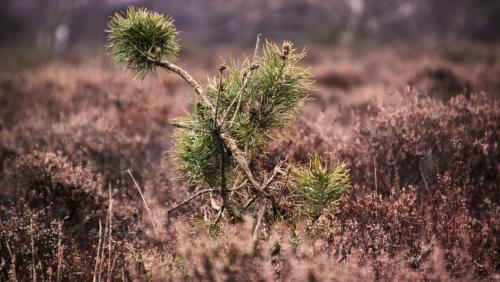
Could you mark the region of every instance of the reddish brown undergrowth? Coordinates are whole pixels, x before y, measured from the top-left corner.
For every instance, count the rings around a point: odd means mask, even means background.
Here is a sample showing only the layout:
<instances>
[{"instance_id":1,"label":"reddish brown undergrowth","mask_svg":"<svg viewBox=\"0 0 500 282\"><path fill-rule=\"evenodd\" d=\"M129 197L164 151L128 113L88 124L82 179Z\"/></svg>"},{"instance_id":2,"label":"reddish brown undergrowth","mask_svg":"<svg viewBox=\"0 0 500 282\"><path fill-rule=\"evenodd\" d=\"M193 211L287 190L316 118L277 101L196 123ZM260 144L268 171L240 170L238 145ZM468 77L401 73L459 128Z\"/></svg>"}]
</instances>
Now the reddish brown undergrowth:
<instances>
[{"instance_id":1,"label":"reddish brown undergrowth","mask_svg":"<svg viewBox=\"0 0 500 282\"><path fill-rule=\"evenodd\" d=\"M134 80L109 68L101 62L46 62L42 66L0 74L0 281L30 281L34 272L38 279L69 281L88 281L100 276L101 280L204 281L381 281L496 280L500 279L500 180L500 107L498 99L498 62L485 64L475 55L468 61L452 62L445 55L433 61L417 51L412 57L401 51L396 56L390 48L381 50L319 68L319 85L314 95L317 99L307 105L304 116L282 139L271 155L261 157L271 162L280 156L305 164L310 154L327 155L335 161L345 161L350 168L352 187L337 205L327 210L316 223L296 220L297 211L285 182L275 192L286 219L266 218L256 240L251 234L256 220L248 217L239 225L230 225L223 220L220 229L209 232L203 219L203 203L210 202L208 197L177 210L174 216L166 216L167 207L184 198L186 191L165 154L170 149L172 128L167 119L181 115L190 102L182 85L177 79L161 74L159 79ZM254 168L272 167L272 163L257 163ZM148 206L148 213L137 189L141 190ZM129 168L137 182L137 188L127 172ZM413 81L413 88L404 86Z\"/></svg>"}]
</instances>

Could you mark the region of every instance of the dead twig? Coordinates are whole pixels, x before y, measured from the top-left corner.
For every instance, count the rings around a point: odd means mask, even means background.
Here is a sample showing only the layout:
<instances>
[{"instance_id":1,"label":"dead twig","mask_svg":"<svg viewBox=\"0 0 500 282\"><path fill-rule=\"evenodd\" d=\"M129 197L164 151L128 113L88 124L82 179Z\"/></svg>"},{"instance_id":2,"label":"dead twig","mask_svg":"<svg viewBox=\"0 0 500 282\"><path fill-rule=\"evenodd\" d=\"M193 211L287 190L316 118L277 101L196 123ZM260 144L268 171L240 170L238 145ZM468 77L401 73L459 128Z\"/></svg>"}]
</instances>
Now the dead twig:
<instances>
[{"instance_id":1,"label":"dead twig","mask_svg":"<svg viewBox=\"0 0 500 282\"><path fill-rule=\"evenodd\" d=\"M31 248L32 266L32 280L35 282L36 282L36 271L35 266L36 268L35 260L35 256L34 243L33 230L32 217L30 214L30 238Z\"/></svg>"},{"instance_id":2,"label":"dead twig","mask_svg":"<svg viewBox=\"0 0 500 282\"><path fill-rule=\"evenodd\" d=\"M109 199L108 220L108 268L107 281L111 282L112 269L111 269L112 249L112 218L113 212L112 214L113 202L113 197L112 188L110 184L108 190L109 191L108 195Z\"/></svg>"},{"instance_id":3,"label":"dead twig","mask_svg":"<svg viewBox=\"0 0 500 282\"><path fill-rule=\"evenodd\" d=\"M217 225L220 220L222 216L222 214L225 208L225 207L224 203L219 210L213 223L212 222L212 226L217 226Z\"/></svg>"},{"instance_id":4,"label":"dead twig","mask_svg":"<svg viewBox=\"0 0 500 282\"><path fill-rule=\"evenodd\" d=\"M155 233L155 235L158 235L155 222L153 217L151 213L147 203L141 190L140 187L132 174L130 169L128 169L124 172L127 172L130 176L136 188L140 195L144 205L149 218L152 224L153 229Z\"/></svg>"},{"instance_id":5,"label":"dead twig","mask_svg":"<svg viewBox=\"0 0 500 282\"><path fill-rule=\"evenodd\" d=\"M265 203L262 203L262 204L259 210L256 224L253 233L253 237L252 235L253 240L256 240L258 236L258 231L262 222L263 217L265 213Z\"/></svg>"},{"instance_id":6,"label":"dead twig","mask_svg":"<svg viewBox=\"0 0 500 282\"><path fill-rule=\"evenodd\" d=\"M56 281L59 282L61 281L60 276L62 265L62 251L63 253L62 246L62 229L61 222L58 222L58 231L57 258L57 266Z\"/></svg>"},{"instance_id":7,"label":"dead twig","mask_svg":"<svg viewBox=\"0 0 500 282\"><path fill-rule=\"evenodd\" d=\"M280 161L275 167L272 174L263 185L262 184L261 190L265 190L273 181L276 177L278 173L283 172L281 171L281 167L285 162L286 164L286 160L282 161Z\"/></svg>"},{"instance_id":8,"label":"dead twig","mask_svg":"<svg viewBox=\"0 0 500 282\"><path fill-rule=\"evenodd\" d=\"M243 81L242 85L240 89L231 103L228 107L225 112L222 120L225 121L231 109L236 101L238 101L236 108L230 123L226 130L227 131L231 129L240 106L241 102L241 98L245 90L250 79L250 77L254 70L258 68L258 64L257 62L260 44L262 34L258 34L256 40L253 58L248 70L243 73Z\"/></svg>"},{"instance_id":9,"label":"dead twig","mask_svg":"<svg viewBox=\"0 0 500 282\"><path fill-rule=\"evenodd\" d=\"M202 129L186 126L175 122L171 122L172 125L179 128L190 130L206 133L212 133L212 131L210 131Z\"/></svg>"},{"instance_id":10,"label":"dead twig","mask_svg":"<svg viewBox=\"0 0 500 282\"><path fill-rule=\"evenodd\" d=\"M256 195L254 196L249 200L247 202L243 207L242 209L245 210L256 200L260 197L260 195Z\"/></svg>"},{"instance_id":11,"label":"dead twig","mask_svg":"<svg viewBox=\"0 0 500 282\"><path fill-rule=\"evenodd\" d=\"M378 193L378 187L377 174L376 159L374 155L373 159L374 169L374 179L375 189L376 191L374 192Z\"/></svg>"},{"instance_id":12,"label":"dead twig","mask_svg":"<svg viewBox=\"0 0 500 282\"><path fill-rule=\"evenodd\" d=\"M207 189L196 192L195 194L189 196L179 203L167 210L167 214L175 210L188 203L194 199L204 194L212 192L218 192L218 190L216 189Z\"/></svg>"},{"instance_id":13,"label":"dead twig","mask_svg":"<svg viewBox=\"0 0 500 282\"><path fill-rule=\"evenodd\" d=\"M99 220L99 224L98 239L98 243L96 255L94 272L93 277L93 282L97 282L98 268L98 267L100 263L100 256L101 250L100 252L102 236L101 234L102 232L102 226L100 218Z\"/></svg>"},{"instance_id":14,"label":"dead twig","mask_svg":"<svg viewBox=\"0 0 500 282\"><path fill-rule=\"evenodd\" d=\"M5 239L5 243L10 257L11 259L9 274L9 279L14 282L17 282L16 265L16 258L14 254L12 252L7 239Z\"/></svg>"}]
</instances>

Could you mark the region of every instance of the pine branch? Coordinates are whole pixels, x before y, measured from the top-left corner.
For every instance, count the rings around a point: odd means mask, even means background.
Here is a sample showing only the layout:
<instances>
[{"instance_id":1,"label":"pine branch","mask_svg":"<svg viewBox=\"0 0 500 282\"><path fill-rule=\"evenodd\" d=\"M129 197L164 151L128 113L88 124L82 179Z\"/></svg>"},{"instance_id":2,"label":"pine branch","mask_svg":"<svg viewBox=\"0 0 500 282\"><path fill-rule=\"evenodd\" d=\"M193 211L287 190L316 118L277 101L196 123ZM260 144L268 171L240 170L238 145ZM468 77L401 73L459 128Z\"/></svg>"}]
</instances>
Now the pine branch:
<instances>
[{"instance_id":1,"label":"pine branch","mask_svg":"<svg viewBox=\"0 0 500 282\"><path fill-rule=\"evenodd\" d=\"M215 116L216 109L212 103L204 90L198 82L186 71L177 65L165 59L160 61L151 58L147 59L152 61L155 65L169 70L175 73L185 80L195 91L202 99L205 104L210 108L214 116Z\"/></svg>"},{"instance_id":2,"label":"pine branch","mask_svg":"<svg viewBox=\"0 0 500 282\"><path fill-rule=\"evenodd\" d=\"M225 112L222 120L225 121L232 107L236 100L238 101L235 111L228 128L231 128L236 116L240 106L241 100L242 95L246 88L252 74L254 70L259 67L257 62L262 34L259 33L257 36L256 41L253 58L248 70L245 71L243 75L243 81L242 85L240 89L231 103L227 108Z\"/></svg>"}]
</instances>

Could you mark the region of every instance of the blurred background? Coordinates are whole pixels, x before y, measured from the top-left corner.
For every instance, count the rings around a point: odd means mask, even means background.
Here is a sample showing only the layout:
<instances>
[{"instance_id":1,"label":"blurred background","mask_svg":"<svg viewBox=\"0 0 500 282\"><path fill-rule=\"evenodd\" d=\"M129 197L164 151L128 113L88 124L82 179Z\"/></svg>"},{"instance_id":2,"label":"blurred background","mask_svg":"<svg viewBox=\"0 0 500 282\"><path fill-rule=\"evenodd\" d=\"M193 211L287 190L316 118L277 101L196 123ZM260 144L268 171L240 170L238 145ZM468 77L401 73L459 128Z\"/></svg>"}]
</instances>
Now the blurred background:
<instances>
[{"instance_id":1,"label":"blurred background","mask_svg":"<svg viewBox=\"0 0 500 282\"><path fill-rule=\"evenodd\" d=\"M236 44L253 42L256 33L261 32L273 40L288 39L301 43L346 44L356 41L385 42L426 39L437 40L476 40L488 42L497 41L500 35L500 1L488 0L383 0L377 1L355 0L252 0L214 0L208 1L187 0L3 0L0 10L0 46L26 46L58 52L63 52L77 47L102 46L105 39L104 31L108 17L117 11L125 10L128 5L148 7L175 18L178 29L183 32L181 36L184 43L204 44L227 43Z\"/></svg>"}]
</instances>

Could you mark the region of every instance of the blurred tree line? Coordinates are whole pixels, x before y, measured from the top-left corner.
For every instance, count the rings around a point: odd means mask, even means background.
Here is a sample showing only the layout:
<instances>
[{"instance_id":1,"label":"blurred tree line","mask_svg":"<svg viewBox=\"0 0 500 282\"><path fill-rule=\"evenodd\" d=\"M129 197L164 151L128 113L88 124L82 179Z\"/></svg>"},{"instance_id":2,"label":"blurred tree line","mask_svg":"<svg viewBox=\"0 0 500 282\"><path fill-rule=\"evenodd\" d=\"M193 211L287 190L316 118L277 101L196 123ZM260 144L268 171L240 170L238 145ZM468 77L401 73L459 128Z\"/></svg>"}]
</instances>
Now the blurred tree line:
<instances>
[{"instance_id":1,"label":"blurred tree line","mask_svg":"<svg viewBox=\"0 0 500 282\"><path fill-rule=\"evenodd\" d=\"M446 39L475 39L489 41L496 41L500 35L500 1L492 0L384 0L377 1L357 0L215 0L208 1L192 0L31 0L3 0L0 9L0 45L23 44L56 50L63 50L74 45L83 44L101 44L105 36L103 32L107 18L118 10L123 10L129 5L144 6L170 15L174 18L179 29L185 32L182 37L187 42L194 40L204 43L223 42L245 42L253 41L255 33L261 32L277 40L287 38L297 41L308 42L341 43L362 40L385 41L423 38Z\"/></svg>"}]
</instances>

